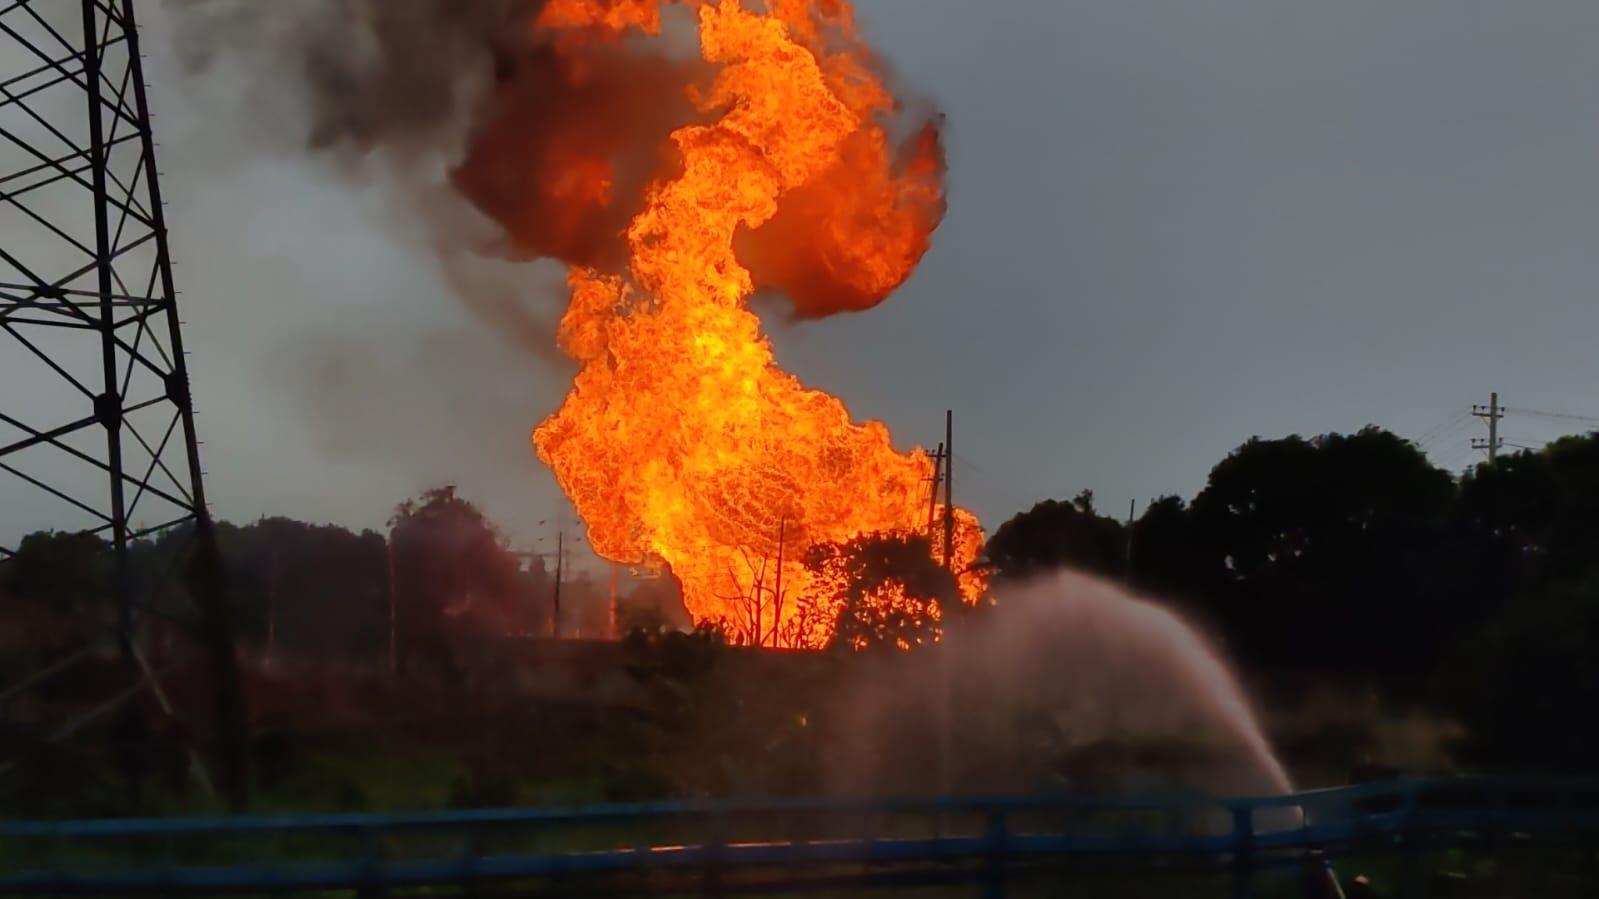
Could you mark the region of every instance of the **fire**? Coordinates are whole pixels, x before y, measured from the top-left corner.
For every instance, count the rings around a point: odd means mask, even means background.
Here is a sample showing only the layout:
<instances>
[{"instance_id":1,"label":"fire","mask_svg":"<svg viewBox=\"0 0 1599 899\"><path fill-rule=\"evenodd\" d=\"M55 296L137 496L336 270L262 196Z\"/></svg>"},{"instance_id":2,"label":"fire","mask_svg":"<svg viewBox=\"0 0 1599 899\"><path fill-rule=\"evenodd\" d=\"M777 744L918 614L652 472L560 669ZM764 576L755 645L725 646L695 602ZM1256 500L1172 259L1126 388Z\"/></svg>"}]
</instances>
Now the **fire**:
<instances>
[{"instance_id":1,"label":"fire","mask_svg":"<svg viewBox=\"0 0 1599 899\"><path fill-rule=\"evenodd\" d=\"M867 65L845 0L767 0L764 13L722 0L697 4L699 50L715 79L687 91L698 113L670 132L665 160L625 229L625 270L576 263L569 271L571 302L560 323L560 346L581 366L563 406L533 431L533 442L586 523L594 551L622 564L662 560L682 584L686 606L697 620L725 621L739 641L769 645L821 646L832 636L832 622L807 619L797 600L816 586L802 561L809 546L879 532L911 534L929 530L932 460L924 451L898 452L881 422L854 423L841 399L803 385L779 367L748 300L759 286L783 290L801 317L868 308L904 282L925 252L943 213L942 150L933 124L898 150L883 123L895 100ZM533 23L575 60L590 48L662 30L658 0L550 0ZM588 214L613 203L614 172L591 140L554 143L541 155L558 166L529 188L574 210L571 221L538 224L559 234L577 230ZM964 596L974 602L985 586L970 568L982 541L975 517L959 509L955 562ZM590 77L574 63L572 78Z\"/></svg>"},{"instance_id":2,"label":"fire","mask_svg":"<svg viewBox=\"0 0 1599 899\"><path fill-rule=\"evenodd\" d=\"M633 27L649 34L659 33L660 27L660 0L551 0L540 13L536 21L536 27L544 29L594 28L614 34L620 34Z\"/></svg>"}]
</instances>

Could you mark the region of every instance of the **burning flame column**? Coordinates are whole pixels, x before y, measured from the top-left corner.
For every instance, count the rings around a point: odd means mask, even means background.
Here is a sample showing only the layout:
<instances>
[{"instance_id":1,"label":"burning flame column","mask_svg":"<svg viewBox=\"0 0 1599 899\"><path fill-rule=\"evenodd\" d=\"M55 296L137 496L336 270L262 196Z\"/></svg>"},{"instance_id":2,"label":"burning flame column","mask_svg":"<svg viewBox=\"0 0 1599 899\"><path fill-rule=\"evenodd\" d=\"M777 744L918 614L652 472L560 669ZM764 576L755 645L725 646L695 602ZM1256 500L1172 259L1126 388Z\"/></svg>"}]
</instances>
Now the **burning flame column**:
<instances>
[{"instance_id":1,"label":"burning flame column","mask_svg":"<svg viewBox=\"0 0 1599 899\"><path fill-rule=\"evenodd\" d=\"M881 423L854 424L840 399L806 387L776 365L758 318L746 305L755 281L733 252L741 229L756 230L776 216L785 197L829 178L844 164L847 148L882 132L873 117L889 100L861 65L822 57L794 37L809 11L801 4L774 4L779 14L759 15L725 0L698 7L701 55L721 68L712 86L695 99L705 113L723 112L710 124L686 125L670 135L681 171L652 185L627 234L631 262L625 274L575 268L569 276L572 298L559 330L562 348L582 366L560 411L537 427L532 440L589 527L591 545L604 557L627 564L662 559L682 583L686 606L697 620L737 619L739 604L768 593L766 623L744 637L751 642L815 646L827 642L830 622L801 620L795 602L812 579L802 561L807 546L877 532L914 532L925 515L931 462L924 452L899 453ZM963 569L976 555L976 540L961 540L956 564ZM563 24L584 23L573 11L583 4L562 3ZM917 251L892 282L897 286L921 255ZM885 179L892 180L886 149L877 158Z\"/></svg>"}]
</instances>

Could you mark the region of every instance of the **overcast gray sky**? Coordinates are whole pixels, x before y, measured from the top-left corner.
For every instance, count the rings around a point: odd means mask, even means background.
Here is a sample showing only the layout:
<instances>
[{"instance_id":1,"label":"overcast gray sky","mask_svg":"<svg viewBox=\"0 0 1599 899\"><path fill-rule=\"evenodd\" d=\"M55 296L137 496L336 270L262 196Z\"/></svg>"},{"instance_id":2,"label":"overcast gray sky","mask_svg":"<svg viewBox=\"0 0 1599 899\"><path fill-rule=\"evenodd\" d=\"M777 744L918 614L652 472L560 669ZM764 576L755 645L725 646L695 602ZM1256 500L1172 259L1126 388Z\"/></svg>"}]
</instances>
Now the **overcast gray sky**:
<instances>
[{"instance_id":1,"label":"overcast gray sky","mask_svg":"<svg viewBox=\"0 0 1599 899\"><path fill-rule=\"evenodd\" d=\"M870 313L773 329L780 360L807 382L842 395L858 417L884 419L904 446L937 442L946 405L956 409L957 496L992 526L1036 500L1092 489L1108 510L1170 492L1191 497L1215 462L1245 438L1385 426L1427 442L1436 461L1457 469L1471 462L1469 407L1497 388L1508 404L1599 415L1599 305L1591 295L1599 274L1599 5L1587 0L1226 0L996 0L858 0L863 29L913 94L931 98L948 114L950 212L917 276ZM275 513L358 526L381 524L399 498L450 481L526 540L561 506L558 490L526 445L527 430L557 405L571 375L503 341L448 295L435 258L408 235L381 184L352 184L322 163L284 152L260 132L294 116L213 82L195 83L170 58L170 20L146 3L152 91L212 498L218 515L239 521ZM1512 417L1506 438L1535 445L1561 432L1544 419ZM508 275L544 285L559 273L531 267Z\"/></svg>"}]
</instances>

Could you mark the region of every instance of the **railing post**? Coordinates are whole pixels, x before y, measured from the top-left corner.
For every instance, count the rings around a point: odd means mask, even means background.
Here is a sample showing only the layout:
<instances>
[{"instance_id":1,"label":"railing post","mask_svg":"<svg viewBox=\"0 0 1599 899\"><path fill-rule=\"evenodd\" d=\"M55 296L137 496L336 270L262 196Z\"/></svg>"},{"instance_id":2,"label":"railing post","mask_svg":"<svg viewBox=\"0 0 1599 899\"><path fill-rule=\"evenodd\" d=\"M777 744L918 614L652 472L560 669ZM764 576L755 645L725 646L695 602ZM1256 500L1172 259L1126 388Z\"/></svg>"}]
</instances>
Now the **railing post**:
<instances>
[{"instance_id":1,"label":"railing post","mask_svg":"<svg viewBox=\"0 0 1599 899\"><path fill-rule=\"evenodd\" d=\"M989 899L1004 899L1007 891L1007 862L1008 838L1007 815L1005 807L1001 805L989 806L986 816L986 833L987 879L985 896Z\"/></svg>"},{"instance_id":2,"label":"railing post","mask_svg":"<svg viewBox=\"0 0 1599 899\"><path fill-rule=\"evenodd\" d=\"M470 897L481 895L480 884L476 874L477 867L482 856L482 845L481 834L478 828L474 826L468 828L466 833L463 859L462 884L463 895Z\"/></svg>"},{"instance_id":3,"label":"railing post","mask_svg":"<svg viewBox=\"0 0 1599 899\"><path fill-rule=\"evenodd\" d=\"M172 832L168 831L161 837L161 866L163 873L163 880L170 882L174 878L177 865L175 838Z\"/></svg>"},{"instance_id":4,"label":"railing post","mask_svg":"<svg viewBox=\"0 0 1599 899\"><path fill-rule=\"evenodd\" d=\"M1430 892L1430 879L1423 870L1419 854L1417 817L1417 808L1419 803L1420 783L1412 781L1404 784L1399 830L1401 845L1401 859L1399 881L1407 896L1413 896L1422 899Z\"/></svg>"},{"instance_id":5,"label":"railing post","mask_svg":"<svg viewBox=\"0 0 1599 899\"><path fill-rule=\"evenodd\" d=\"M1233 899L1248 899L1252 892L1252 873L1254 861L1254 830L1253 807L1241 801L1232 807L1233 827L1232 840L1233 846L1234 878Z\"/></svg>"},{"instance_id":6,"label":"railing post","mask_svg":"<svg viewBox=\"0 0 1599 899\"><path fill-rule=\"evenodd\" d=\"M702 886L703 896L714 897L723 895L722 881L726 859L725 851L729 829L725 810L716 810L711 813L709 820L710 831L707 835L704 874Z\"/></svg>"},{"instance_id":7,"label":"railing post","mask_svg":"<svg viewBox=\"0 0 1599 899\"><path fill-rule=\"evenodd\" d=\"M381 879L382 851L382 834L377 826L368 824L361 828L364 858L363 863L364 873L363 882L357 889L358 899L384 899L387 895L387 886Z\"/></svg>"}]
</instances>

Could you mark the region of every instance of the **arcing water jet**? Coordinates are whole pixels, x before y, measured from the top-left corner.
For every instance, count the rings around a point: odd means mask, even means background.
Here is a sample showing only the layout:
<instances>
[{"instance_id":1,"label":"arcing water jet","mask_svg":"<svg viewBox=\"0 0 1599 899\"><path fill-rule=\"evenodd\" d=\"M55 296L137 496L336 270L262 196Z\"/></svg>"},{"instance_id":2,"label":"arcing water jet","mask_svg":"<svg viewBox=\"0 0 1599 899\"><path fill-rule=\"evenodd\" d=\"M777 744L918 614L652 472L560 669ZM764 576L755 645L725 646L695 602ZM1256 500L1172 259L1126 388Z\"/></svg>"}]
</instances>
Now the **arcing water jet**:
<instances>
[{"instance_id":1,"label":"arcing water jet","mask_svg":"<svg viewBox=\"0 0 1599 899\"><path fill-rule=\"evenodd\" d=\"M926 792L926 774L939 768L940 667L947 664L952 786L964 793L1200 791L1236 795L1284 793L1292 787L1239 685L1218 653L1178 615L1107 582L1062 570L1024 582L995 585L996 603L949 627L945 644L904 657L871 661L840 704L833 782L846 792Z\"/></svg>"}]
</instances>

